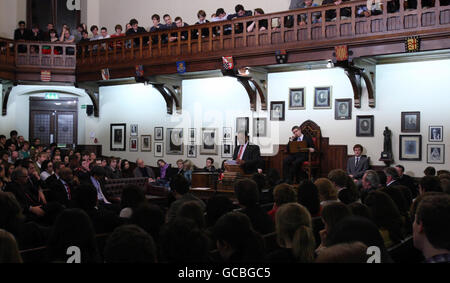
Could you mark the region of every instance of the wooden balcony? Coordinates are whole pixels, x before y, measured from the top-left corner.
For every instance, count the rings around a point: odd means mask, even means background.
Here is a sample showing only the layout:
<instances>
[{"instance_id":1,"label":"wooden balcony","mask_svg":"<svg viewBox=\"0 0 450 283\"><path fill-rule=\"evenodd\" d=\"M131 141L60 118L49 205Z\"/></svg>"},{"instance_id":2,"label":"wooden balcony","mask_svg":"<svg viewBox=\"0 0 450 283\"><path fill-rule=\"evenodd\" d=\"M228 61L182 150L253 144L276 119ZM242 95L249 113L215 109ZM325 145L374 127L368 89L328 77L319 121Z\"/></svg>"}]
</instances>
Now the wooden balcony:
<instances>
[{"instance_id":1,"label":"wooden balcony","mask_svg":"<svg viewBox=\"0 0 450 283\"><path fill-rule=\"evenodd\" d=\"M44 68L56 70L62 75L76 72L76 82L101 81L101 69L109 67L111 79L129 77L135 77L135 65L144 65L145 76L177 73L176 61L186 61L187 72L215 70L222 68L221 56L233 56L236 66L243 67L276 65L275 53L279 50L286 50L288 54L288 63L295 63L327 60L334 57L335 46L347 45L353 58L406 53L405 44L407 37L417 36L421 39L420 51L450 49L450 6L440 6L440 1L436 0L434 7L422 8L420 0L416 9L406 11L401 0L399 12L389 13L384 8L380 15L367 17L357 17L356 12L359 6L366 6L366 0L346 2L338 6L332 5L268 14L170 30L78 44L73 54L68 54L67 49L75 45L63 45L63 54L52 54L58 45L51 47L52 53L47 55L41 54L44 43L24 43L28 46L27 53L18 53L18 44L10 40L0 39L0 73L3 77L12 71L14 62L16 79L32 78L29 72L26 77L21 73ZM331 21L326 21L326 13L335 10L336 18ZM351 17L340 17L343 9L351 10ZM39 45L39 54L31 54L32 45ZM184 39L166 43L167 38L175 36L179 39L184 35ZM321 21L312 23L313 15L320 15ZM247 27L255 21L255 28L251 31L247 31ZM268 26L265 30L259 30L262 25ZM383 0L383 7L387 7L387 0Z\"/></svg>"}]
</instances>

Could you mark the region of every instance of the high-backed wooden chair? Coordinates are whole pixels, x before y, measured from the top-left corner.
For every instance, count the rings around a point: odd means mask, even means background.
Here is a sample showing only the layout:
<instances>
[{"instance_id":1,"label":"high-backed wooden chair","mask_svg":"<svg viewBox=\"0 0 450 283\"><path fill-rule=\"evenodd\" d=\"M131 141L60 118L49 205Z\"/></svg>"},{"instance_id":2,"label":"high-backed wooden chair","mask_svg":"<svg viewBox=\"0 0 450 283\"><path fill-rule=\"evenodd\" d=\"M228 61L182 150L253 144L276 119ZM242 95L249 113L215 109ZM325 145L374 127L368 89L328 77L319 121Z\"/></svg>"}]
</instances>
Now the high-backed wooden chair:
<instances>
[{"instance_id":1,"label":"high-backed wooden chair","mask_svg":"<svg viewBox=\"0 0 450 283\"><path fill-rule=\"evenodd\" d=\"M308 175L309 181L313 176L317 176L320 172L320 166L321 140L322 136L320 127L314 122L310 120L305 122L299 127L304 135L309 135L312 139L314 144L315 152L311 153L308 149L308 161L305 161L302 166L302 169L306 171Z\"/></svg>"}]
</instances>

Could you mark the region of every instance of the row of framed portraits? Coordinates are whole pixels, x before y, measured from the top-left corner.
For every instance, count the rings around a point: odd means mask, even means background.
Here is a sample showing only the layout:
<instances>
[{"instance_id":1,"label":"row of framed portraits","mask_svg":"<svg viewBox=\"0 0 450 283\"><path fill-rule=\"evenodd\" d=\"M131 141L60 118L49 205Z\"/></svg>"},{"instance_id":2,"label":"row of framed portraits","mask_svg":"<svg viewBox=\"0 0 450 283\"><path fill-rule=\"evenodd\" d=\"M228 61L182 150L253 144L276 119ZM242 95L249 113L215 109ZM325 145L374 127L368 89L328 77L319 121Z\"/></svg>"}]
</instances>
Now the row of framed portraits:
<instances>
[{"instance_id":1,"label":"row of framed portraits","mask_svg":"<svg viewBox=\"0 0 450 283\"><path fill-rule=\"evenodd\" d=\"M400 135L400 160L411 161L422 161L422 135ZM445 164L445 144L427 144L427 164Z\"/></svg>"}]
</instances>

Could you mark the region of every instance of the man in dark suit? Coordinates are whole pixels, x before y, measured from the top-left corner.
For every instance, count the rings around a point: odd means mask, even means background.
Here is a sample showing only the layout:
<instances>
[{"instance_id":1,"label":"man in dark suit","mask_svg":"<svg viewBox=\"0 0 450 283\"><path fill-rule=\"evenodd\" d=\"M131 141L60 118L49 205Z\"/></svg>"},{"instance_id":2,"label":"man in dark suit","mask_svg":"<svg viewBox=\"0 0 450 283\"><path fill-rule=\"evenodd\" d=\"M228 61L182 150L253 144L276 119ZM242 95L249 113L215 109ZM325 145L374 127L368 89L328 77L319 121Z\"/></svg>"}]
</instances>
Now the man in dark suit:
<instances>
[{"instance_id":1,"label":"man in dark suit","mask_svg":"<svg viewBox=\"0 0 450 283\"><path fill-rule=\"evenodd\" d=\"M402 184L398 181L399 177L398 173L396 169L392 167L388 167L383 170L386 176L386 187L401 185Z\"/></svg>"},{"instance_id":2,"label":"man in dark suit","mask_svg":"<svg viewBox=\"0 0 450 283\"><path fill-rule=\"evenodd\" d=\"M56 178L48 184L49 190L50 188L49 199L50 201L54 201L59 203L65 207L68 208L73 206L73 202L74 196L76 189L76 185L73 181L73 174L71 168L62 168Z\"/></svg>"},{"instance_id":3,"label":"man in dark suit","mask_svg":"<svg viewBox=\"0 0 450 283\"><path fill-rule=\"evenodd\" d=\"M138 26L138 22L136 19L132 19L130 22L130 24L132 28L126 31L126 35L128 36L131 35L135 35L148 32L144 29L146 28L140 27ZM135 38L134 40L134 44L137 48L140 44L140 40L139 38ZM143 44L146 44L148 41L148 37L143 38L144 41Z\"/></svg>"},{"instance_id":4,"label":"man in dark suit","mask_svg":"<svg viewBox=\"0 0 450 283\"><path fill-rule=\"evenodd\" d=\"M358 144L356 144L353 148L354 153L355 155L354 156L349 158L347 162L347 172L350 177L360 183L361 180L364 174L369 168L369 162L367 157L366 156L362 156L363 149L362 145Z\"/></svg>"},{"instance_id":5,"label":"man in dark suit","mask_svg":"<svg viewBox=\"0 0 450 283\"><path fill-rule=\"evenodd\" d=\"M290 143L293 142L306 141L309 152L315 152L314 145L313 141L311 137L303 134L299 126L294 126L292 129L293 136L289 140L287 147L288 152L290 155L285 158L283 162L283 177L287 183L292 184L293 182L293 177L296 175L306 175L304 174L300 174L303 163L308 160L308 152L290 153Z\"/></svg>"},{"instance_id":6,"label":"man in dark suit","mask_svg":"<svg viewBox=\"0 0 450 283\"><path fill-rule=\"evenodd\" d=\"M258 172L262 174L263 162L260 155L260 148L258 145L250 144L249 141L249 135L245 132L238 132L238 142L239 146L236 147L233 155L233 159L239 164L246 174L250 174Z\"/></svg>"},{"instance_id":7,"label":"man in dark suit","mask_svg":"<svg viewBox=\"0 0 450 283\"><path fill-rule=\"evenodd\" d=\"M417 197L418 193L418 190L416 185L412 177L408 175L404 174L405 170L404 166L400 165L396 165L395 168L396 169L399 176L398 182L399 180L400 185L404 185L404 186L408 187L411 192L412 197L413 199Z\"/></svg>"}]
</instances>

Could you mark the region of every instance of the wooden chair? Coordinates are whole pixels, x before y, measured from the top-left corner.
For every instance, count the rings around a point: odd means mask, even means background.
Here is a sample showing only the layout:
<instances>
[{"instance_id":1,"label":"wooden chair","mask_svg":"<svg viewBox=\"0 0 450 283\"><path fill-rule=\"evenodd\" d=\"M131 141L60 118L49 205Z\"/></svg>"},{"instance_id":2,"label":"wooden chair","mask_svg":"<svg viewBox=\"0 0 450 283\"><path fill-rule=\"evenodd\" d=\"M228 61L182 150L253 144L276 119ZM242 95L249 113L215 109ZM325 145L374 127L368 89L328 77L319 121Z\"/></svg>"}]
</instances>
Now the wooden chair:
<instances>
[{"instance_id":1,"label":"wooden chair","mask_svg":"<svg viewBox=\"0 0 450 283\"><path fill-rule=\"evenodd\" d=\"M304 135L309 135L312 139L314 144L315 152L311 153L308 149L308 161L305 161L302 166L302 169L306 171L308 175L308 179L310 180L315 172L314 176L318 176L320 172L320 162L321 144L321 140L322 136L320 127L314 122L309 120L305 122L299 127Z\"/></svg>"}]
</instances>

